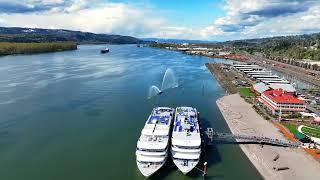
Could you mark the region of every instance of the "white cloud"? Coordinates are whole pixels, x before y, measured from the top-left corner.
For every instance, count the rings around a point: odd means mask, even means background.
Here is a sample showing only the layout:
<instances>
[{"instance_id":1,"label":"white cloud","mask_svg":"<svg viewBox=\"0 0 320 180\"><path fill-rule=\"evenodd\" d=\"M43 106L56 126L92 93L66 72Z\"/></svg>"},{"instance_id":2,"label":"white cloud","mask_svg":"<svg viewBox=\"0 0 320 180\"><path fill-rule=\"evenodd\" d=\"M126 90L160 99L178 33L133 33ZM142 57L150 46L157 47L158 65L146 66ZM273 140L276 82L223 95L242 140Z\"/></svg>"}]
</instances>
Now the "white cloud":
<instances>
[{"instance_id":1,"label":"white cloud","mask_svg":"<svg viewBox=\"0 0 320 180\"><path fill-rule=\"evenodd\" d=\"M254 27L253 28L258 32L265 35L288 35L306 33L319 32L320 30L320 4L316 6L315 6L304 12L298 13L288 16L279 17L275 19L269 21L265 21L258 26Z\"/></svg>"},{"instance_id":2,"label":"white cloud","mask_svg":"<svg viewBox=\"0 0 320 180\"><path fill-rule=\"evenodd\" d=\"M301 1L291 0L293 1L283 0L277 0L279 1L271 0L227 0L223 7L227 13L226 15L215 20L213 24L208 26L208 28L220 29L219 35L223 35L223 39L233 39L256 38L270 36L287 35L307 33L316 32L320 32L320 2L311 0ZM207 37L216 38L221 38L213 33L212 34L208 33Z\"/></svg>"},{"instance_id":3,"label":"white cloud","mask_svg":"<svg viewBox=\"0 0 320 180\"><path fill-rule=\"evenodd\" d=\"M215 26L208 26L200 30L199 35L200 33L201 39L206 39L210 37L211 36L215 36L224 34L223 33L223 31Z\"/></svg>"},{"instance_id":4,"label":"white cloud","mask_svg":"<svg viewBox=\"0 0 320 180\"><path fill-rule=\"evenodd\" d=\"M52 28L78 30L90 32L100 33L115 34L130 35L138 37L151 37L174 38L202 39L206 39L208 34L216 34L217 30L212 27L203 29L199 28L195 29L191 28L172 25L169 21L156 13L155 9L148 7L135 6L133 5L122 3L107 3L99 4L99 6L87 8L88 1L84 0L74 0L72 5L67 7L62 8L59 6L53 8L49 11L41 12L23 13L25 14L20 13L0 14L6 21L1 23L10 26L21 26L33 28L37 27L44 28ZM54 1L45 3L56 3Z\"/></svg>"},{"instance_id":5,"label":"white cloud","mask_svg":"<svg viewBox=\"0 0 320 180\"><path fill-rule=\"evenodd\" d=\"M163 24L164 20L159 17L155 17L149 10L143 11L136 7L120 3L109 3L97 8L81 8L82 5L77 6L75 5L70 7L64 11L58 11L26 13L25 14L19 13L3 14L0 16L4 19L7 26L20 26L48 28L61 28L94 32L99 33L118 33L120 31L126 34L135 34L135 31L144 28L148 28L144 31L152 30L156 26Z\"/></svg>"},{"instance_id":6,"label":"white cloud","mask_svg":"<svg viewBox=\"0 0 320 180\"><path fill-rule=\"evenodd\" d=\"M89 2L86 0L74 0L70 7L68 7L64 10L68 12L73 12L78 11L82 9L87 6Z\"/></svg>"},{"instance_id":7,"label":"white cloud","mask_svg":"<svg viewBox=\"0 0 320 180\"><path fill-rule=\"evenodd\" d=\"M62 0L24 0L24 3L33 4L38 4L47 5L62 4L66 1Z\"/></svg>"}]
</instances>

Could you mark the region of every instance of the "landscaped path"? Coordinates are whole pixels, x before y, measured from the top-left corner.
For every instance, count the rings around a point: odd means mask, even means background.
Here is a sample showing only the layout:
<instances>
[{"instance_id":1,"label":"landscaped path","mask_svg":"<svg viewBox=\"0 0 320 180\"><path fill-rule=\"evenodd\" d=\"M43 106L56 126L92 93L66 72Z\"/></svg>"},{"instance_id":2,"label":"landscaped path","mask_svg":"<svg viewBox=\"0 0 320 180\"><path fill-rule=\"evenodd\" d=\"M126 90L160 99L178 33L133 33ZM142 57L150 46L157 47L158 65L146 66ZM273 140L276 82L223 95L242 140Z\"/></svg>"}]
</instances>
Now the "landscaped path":
<instances>
[{"instance_id":1,"label":"landscaped path","mask_svg":"<svg viewBox=\"0 0 320 180\"><path fill-rule=\"evenodd\" d=\"M313 141L319 144L320 144L320 138L314 137L307 133L302 131L302 128L304 128L314 129L317 130L314 128L303 125L300 125L297 129L299 132L307 136Z\"/></svg>"}]
</instances>

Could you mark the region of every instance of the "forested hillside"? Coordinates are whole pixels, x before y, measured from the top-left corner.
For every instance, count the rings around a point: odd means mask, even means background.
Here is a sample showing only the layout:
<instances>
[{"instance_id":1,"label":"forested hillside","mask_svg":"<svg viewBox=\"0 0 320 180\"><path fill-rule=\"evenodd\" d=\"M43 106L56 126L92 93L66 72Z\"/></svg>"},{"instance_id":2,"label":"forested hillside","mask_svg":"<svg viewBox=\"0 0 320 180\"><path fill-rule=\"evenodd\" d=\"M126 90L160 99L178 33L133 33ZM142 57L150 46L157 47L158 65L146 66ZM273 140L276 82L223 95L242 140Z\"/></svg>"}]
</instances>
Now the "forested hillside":
<instances>
[{"instance_id":1,"label":"forested hillside","mask_svg":"<svg viewBox=\"0 0 320 180\"><path fill-rule=\"evenodd\" d=\"M79 43L98 43L121 44L129 44L142 43L143 41L139 39L129 36L114 35L102 34L98 34L86 32L66 30L62 29L46 29L30 28L8 27L0 27L0 42L52 42L71 41Z\"/></svg>"},{"instance_id":2,"label":"forested hillside","mask_svg":"<svg viewBox=\"0 0 320 180\"><path fill-rule=\"evenodd\" d=\"M223 43L225 46L233 48L237 50L242 50L246 51L250 53L259 52L263 53L267 57L274 57L294 59L307 59L319 61L320 59L320 33L316 33L314 34L303 35L289 36L284 36L268 38L256 39L239 40L233 41L228 41Z\"/></svg>"}]
</instances>

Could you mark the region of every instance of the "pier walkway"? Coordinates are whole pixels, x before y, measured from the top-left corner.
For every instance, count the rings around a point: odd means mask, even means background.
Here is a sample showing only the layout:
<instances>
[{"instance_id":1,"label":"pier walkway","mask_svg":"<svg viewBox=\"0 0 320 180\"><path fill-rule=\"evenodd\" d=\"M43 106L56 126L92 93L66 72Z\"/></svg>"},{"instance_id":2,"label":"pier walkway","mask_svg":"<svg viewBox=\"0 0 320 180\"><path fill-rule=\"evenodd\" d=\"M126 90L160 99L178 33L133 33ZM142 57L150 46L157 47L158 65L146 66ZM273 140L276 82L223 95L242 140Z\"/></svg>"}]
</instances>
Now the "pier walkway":
<instances>
[{"instance_id":1,"label":"pier walkway","mask_svg":"<svg viewBox=\"0 0 320 180\"><path fill-rule=\"evenodd\" d=\"M225 133L214 132L212 128L207 128L207 130L205 132L209 140L209 144L210 144L216 139L232 142L234 142L234 140L239 143L245 143L262 144L266 144L278 146L287 147L293 147L298 148L296 147L301 147L301 143L292 142L288 141L283 141L278 139L268 138L270 137L257 136L241 135L237 134Z\"/></svg>"}]
</instances>

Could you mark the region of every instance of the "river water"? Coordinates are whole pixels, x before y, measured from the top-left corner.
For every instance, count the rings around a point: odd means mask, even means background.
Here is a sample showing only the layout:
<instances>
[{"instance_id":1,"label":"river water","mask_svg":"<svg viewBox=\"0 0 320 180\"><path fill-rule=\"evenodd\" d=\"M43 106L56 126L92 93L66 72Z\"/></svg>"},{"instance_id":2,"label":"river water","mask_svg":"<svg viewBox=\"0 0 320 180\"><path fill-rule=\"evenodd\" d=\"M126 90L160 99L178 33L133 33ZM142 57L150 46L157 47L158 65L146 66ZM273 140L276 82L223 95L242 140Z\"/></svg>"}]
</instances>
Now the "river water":
<instances>
[{"instance_id":1,"label":"river water","mask_svg":"<svg viewBox=\"0 0 320 180\"><path fill-rule=\"evenodd\" d=\"M53 180L62 179L74 180L138 179L144 179L137 169L135 162L135 153L136 143L142 128L149 114L154 106L168 106L172 107L185 105L196 107L200 113L202 123L221 132L229 132L227 126L215 103L216 99L224 95L223 90L205 67L206 62L224 60L212 59L202 57L185 55L178 52L148 48L138 48L132 45L109 45L110 53L106 54L100 54L101 45L80 45L79 50L32 55L0 56L0 179L7 180ZM208 179L261 179L260 175L237 145L227 144L217 144L208 150L205 158L208 163ZM173 69L180 84L178 88L168 90L159 96L151 99L147 98L148 88L152 85L160 86L163 74L167 68ZM200 173L195 170L188 177L181 174L170 161L150 179L202 179Z\"/></svg>"}]
</instances>

